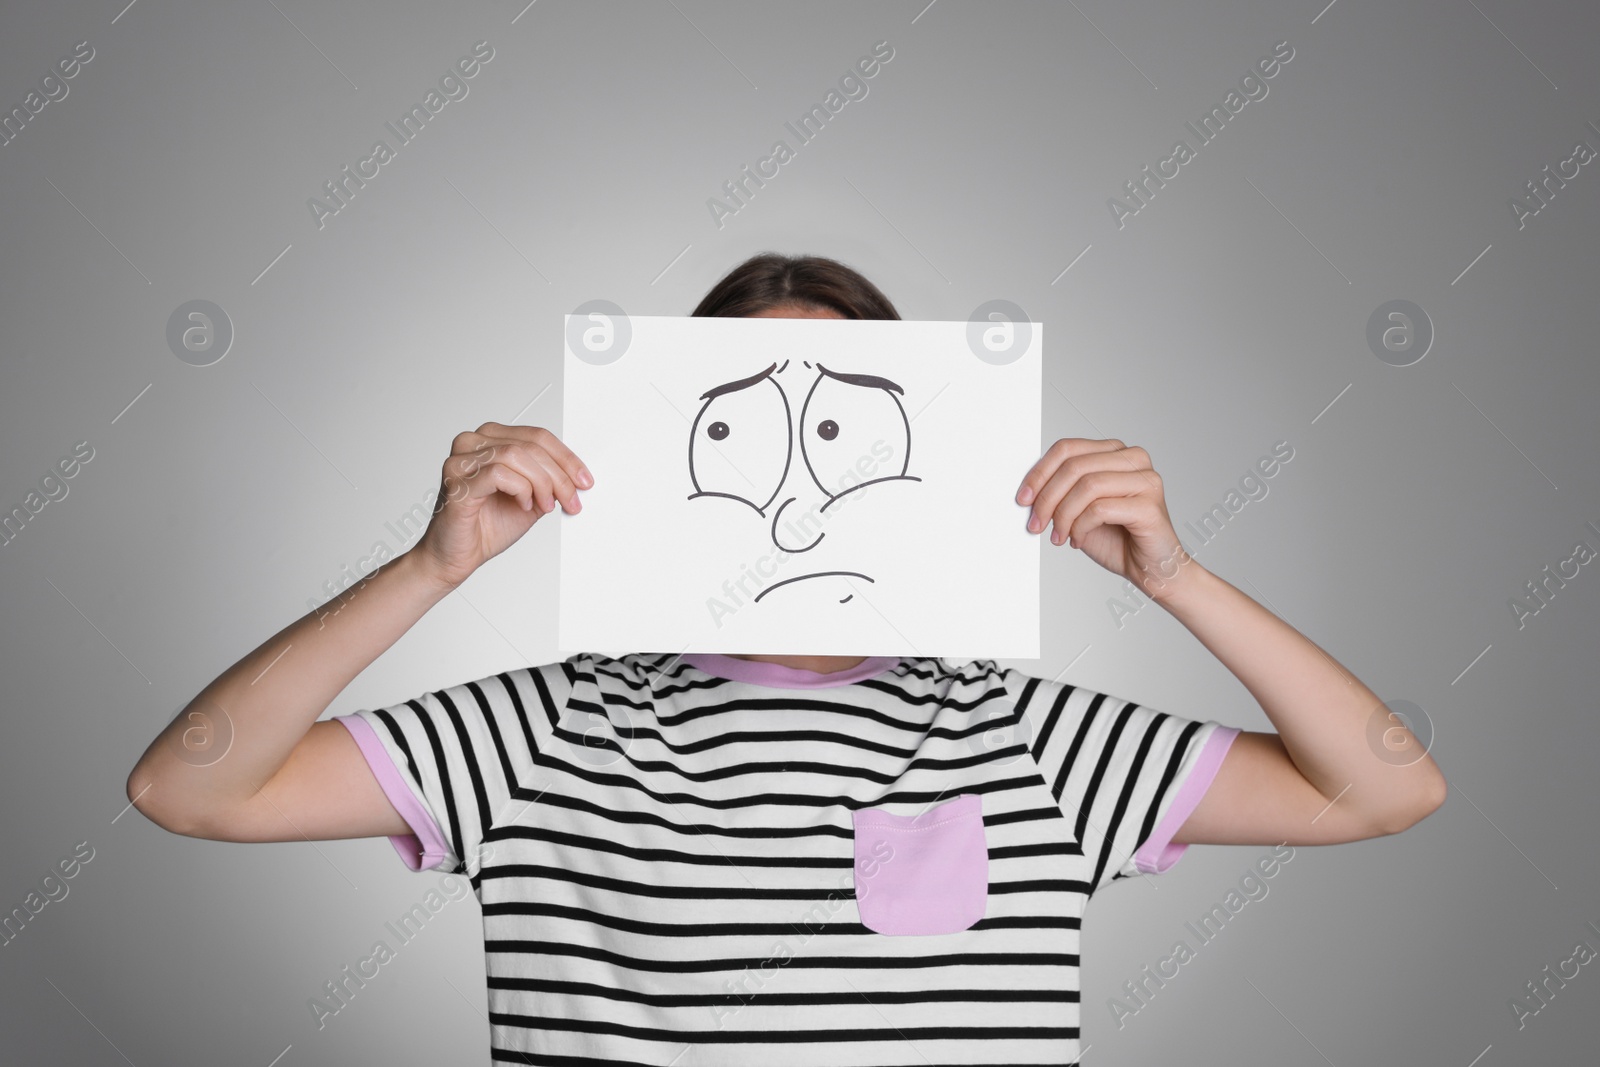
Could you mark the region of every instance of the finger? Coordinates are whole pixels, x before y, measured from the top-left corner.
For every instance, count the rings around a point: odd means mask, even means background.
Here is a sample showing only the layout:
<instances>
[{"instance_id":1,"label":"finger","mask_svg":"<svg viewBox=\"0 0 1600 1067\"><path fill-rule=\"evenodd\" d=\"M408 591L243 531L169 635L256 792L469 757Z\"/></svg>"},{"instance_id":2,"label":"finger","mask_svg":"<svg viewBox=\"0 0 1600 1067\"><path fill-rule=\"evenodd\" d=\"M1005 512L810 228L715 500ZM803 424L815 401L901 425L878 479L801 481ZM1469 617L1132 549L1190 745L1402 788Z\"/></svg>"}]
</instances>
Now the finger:
<instances>
[{"instance_id":1,"label":"finger","mask_svg":"<svg viewBox=\"0 0 1600 1067\"><path fill-rule=\"evenodd\" d=\"M517 466L496 462L498 455L506 446L485 445L470 452L453 455L444 464L447 499L458 500L487 495L495 490L503 482L492 477L481 485L473 480L478 476L499 466L516 476L513 483L523 488L509 494L516 497L526 510L531 510L538 490L538 479L532 476L535 469L545 478L542 469L533 464L528 470L520 470ZM541 512L550 510L540 500Z\"/></svg>"},{"instance_id":2,"label":"finger","mask_svg":"<svg viewBox=\"0 0 1600 1067\"><path fill-rule=\"evenodd\" d=\"M1042 532L1062 499L1080 478L1097 471L1127 471L1134 462L1128 455L1129 450L1114 449L1080 453L1063 460L1037 490L1028 524L1029 532Z\"/></svg>"},{"instance_id":3,"label":"finger","mask_svg":"<svg viewBox=\"0 0 1600 1067\"><path fill-rule=\"evenodd\" d=\"M1016 496L1017 503L1026 506L1035 500L1039 491L1064 461L1079 455L1117 450L1125 447L1121 440L1111 439L1102 440L1079 438L1062 438L1053 443L1026 474Z\"/></svg>"},{"instance_id":4,"label":"finger","mask_svg":"<svg viewBox=\"0 0 1600 1067\"><path fill-rule=\"evenodd\" d=\"M488 437L508 439L534 444L545 449L574 483L583 488L590 488L593 484L593 476L575 453L552 432L544 427L524 425L511 425L489 422L482 425L478 432Z\"/></svg>"},{"instance_id":5,"label":"finger","mask_svg":"<svg viewBox=\"0 0 1600 1067\"><path fill-rule=\"evenodd\" d=\"M489 438L483 433L476 431L462 431L453 438L451 448L451 456L464 455L478 450L489 442Z\"/></svg>"},{"instance_id":6,"label":"finger","mask_svg":"<svg viewBox=\"0 0 1600 1067\"><path fill-rule=\"evenodd\" d=\"M562 503L569 514L576 514L581 508L577 485L567 469L562 466L557 459L541 448L531 448L527 454L540 472L551 481L553 493Z\"/></svg>"},{"instance_id":7,"label":"finger","mask_svg":"<svg viewBox=\"0 0 1600 1067\"><path fill-rule=\"evenodd\" d=\"M514 498L525 511L532 511L536 505L534 483L514 469L500 463L495 463L483 468L473 479L486 478L491 481L496 489ZM553 509L553 502L551 506L546 511Z\"/></svg>"},{"instance_id":8,"label":"finger","mask_svg":"<svg viewBox=\"0 0 1600 1067\"><path fill-rule=\"evenodd\" d=\"M1100 500L1136 497L1148 489L1148 484L1144 479L1144 472L1119 470L1097 470L1079 477L1050 514L1053 525L1052 542L1059 545L1067 540L1074 523L1081 513Z\"/></svg>"},{"instance_id":9,"label":"finger","mask_svg":"<svg viewBox=\"0 0 1600 1067\"><path fill-rule=\"evenodd\" d=\"M484 437L487 444L480 449L451 460L462 465L468 473L477 467L498 463L507 465L533 484L539 497L541 513L553 510L546 503L553 498L565 504L568 512L575 514L579 508L576 487L566 472L538 445L529 440Z\"/></svg>"},{"instance_id":10,"label":"finger","mask_svg":"<svg viewBox=\"0 0 1600 1067\"><path fill-rule=\"evenodd\" d=\"M534 508L536 491L534 483L515 470L503 464L492 463L479 466L469 473L454 475L455 480L460 489L454 499L469 500L489 497L498 492L503 492L517 501L524 511ZM554 506L552 499L550 507Z\"/></svg>"},{"instance_id":11,"label":"finger","mask_svg":"<svg viewBox=\"0 0 1600 1067\"><path fill-rule=\"evenodd\" d=\"M1052 538L1054 543L1059 545L1070 539L1074 545L1082 546L1086 537L1095 529L1106 524L1132 528L1140 526L1151 516L1153 509L1152 502L1141 496L1108 496L1095 499L1066 527L1058 526L1056 534L1061 536L1059 541Z\"/></svg>"},{"instance_id":12,"label":"finger","mask_svg":"<svg viewBox=\"0 0 1600 1067\"><path fill-rule=\"evenodd\" d=\"M563 499L575 500L576 492L569 481L561 473L551 470L552 464L537 448L525 448L510 444L502 444L497 447L496 461L515 470L532 485L541 515L552 512Z\"/></svg>"},{"instance_id":13,"label":"finger","mask_svg":"<svg viewBox=\"0 0 1600 1067\"><path fill-rule=\"evenodd\" d=\"M569 478L578 486L585 489L593 487L594 481L592 474L574 452L552 432L543 428L537 428L541 435L540 444L549 455L554 458Z\"/></svg>"},{"instance_id":14,"label":"finger","mask_svg":"<svg viewBox=\"0 0 1600 1067\"><path fill-rule=\"evenodd\" d=\"M581 506L578 500L577 486L564 468L538 444L502 441L496 445L496 460L512 466L565 505L567 512L575 514Z\"/></svg>"}]
</instances>

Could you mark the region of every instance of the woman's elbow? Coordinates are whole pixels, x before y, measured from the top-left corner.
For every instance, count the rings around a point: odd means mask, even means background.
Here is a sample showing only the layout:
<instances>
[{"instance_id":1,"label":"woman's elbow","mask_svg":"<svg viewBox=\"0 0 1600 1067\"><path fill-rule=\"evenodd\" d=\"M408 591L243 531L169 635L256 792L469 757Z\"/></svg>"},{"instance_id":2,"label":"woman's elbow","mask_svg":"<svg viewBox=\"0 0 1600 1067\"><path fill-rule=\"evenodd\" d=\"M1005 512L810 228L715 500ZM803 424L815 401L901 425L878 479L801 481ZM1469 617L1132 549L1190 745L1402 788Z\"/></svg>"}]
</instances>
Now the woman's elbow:
<instances>
[{"instance_id":1,"label":"woman's elbow","mask_svg":"<svg viewBox=\"0 0 1600 1067\"><path fill-rule=\"evenodd\" d=\"M136 808L145 818L166 831L183 836L195 836L195 826L180 814L159 803L159 793L153 776L142 761L130 772L126 785L126 793L130 806Z\"/></svg>"},{"instance_id":2,"label":"woman's elbow","mask_svg":"<svg viewBox=\"0 0 1600 1067\"><path fill-rule=\"evenodd\" d=\"M1384 825L1380 827L1380 834L1385 835L1399 833L1412 827L1439 809L1444 803L1448 793L1448 787L1442 774L1436 774L1432 779L1429 787L1419 800L1394 810Z\"/></svg>"}]
</instances>

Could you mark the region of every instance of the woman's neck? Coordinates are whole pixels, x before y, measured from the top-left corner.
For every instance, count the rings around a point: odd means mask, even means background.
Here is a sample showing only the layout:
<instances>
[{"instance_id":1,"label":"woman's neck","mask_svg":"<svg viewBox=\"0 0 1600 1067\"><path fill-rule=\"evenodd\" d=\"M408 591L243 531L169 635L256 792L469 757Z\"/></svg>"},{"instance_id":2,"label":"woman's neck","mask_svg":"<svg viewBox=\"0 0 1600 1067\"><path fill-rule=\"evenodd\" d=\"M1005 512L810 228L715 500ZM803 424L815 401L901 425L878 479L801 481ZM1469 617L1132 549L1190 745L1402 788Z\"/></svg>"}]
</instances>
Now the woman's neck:
<instances>
[{"instance_id":1,"label":"woman's neck","mask_svg":"<svg viewBox=\"0 0 1600 1067\"><path fill-rule=\"evenodd\" d=\"M851 669L864 662L866 657L834 656L774 655L747 655L729 654L730 658L761 662L772 663L791 668L829 674Z\"/></svg>"}]
</instances>

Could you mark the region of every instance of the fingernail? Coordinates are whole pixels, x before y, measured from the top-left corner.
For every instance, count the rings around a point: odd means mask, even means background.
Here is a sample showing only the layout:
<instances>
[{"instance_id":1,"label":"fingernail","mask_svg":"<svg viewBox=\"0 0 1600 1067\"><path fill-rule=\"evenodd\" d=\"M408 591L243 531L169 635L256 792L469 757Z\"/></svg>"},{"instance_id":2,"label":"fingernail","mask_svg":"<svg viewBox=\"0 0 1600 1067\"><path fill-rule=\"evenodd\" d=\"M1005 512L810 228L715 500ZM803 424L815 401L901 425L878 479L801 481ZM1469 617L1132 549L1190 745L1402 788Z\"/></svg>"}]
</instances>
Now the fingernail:
<instances>
[{"instance_id":1,"label":"fingernail","mask_svg":"<svg viewBox=\"0 0 1600 1067\"><path fill-rule=\"evenodd\" d=\"M593 483L592 475L585 469L581 469L578 475L578 483L581 487L586 488L592 487Z\"/></svg>"},{"instance_id":2,"label":"fingernail","mask_svg":"<svg viewBox=\"0 0 1600 1067\"><path fill-rule=\"evenodd\" d=\"M1033 490L1031 486L1024 485L1020 490L1017 496L1017 502L1021 505L1025 506L1032 502L1034 495Z\"/></svg>"},{"instance_id":3,"label":"fingernail","mask_svg":"<svg viewBox=\"0 0 1600 1067\"><path fill-rule=\"evenodd\" d=\"M1028 531L1032 533L1037 533L1041 531L1042 527L1038 516L1030 516L1027 526Z\"/></svg>"}]
</instances>

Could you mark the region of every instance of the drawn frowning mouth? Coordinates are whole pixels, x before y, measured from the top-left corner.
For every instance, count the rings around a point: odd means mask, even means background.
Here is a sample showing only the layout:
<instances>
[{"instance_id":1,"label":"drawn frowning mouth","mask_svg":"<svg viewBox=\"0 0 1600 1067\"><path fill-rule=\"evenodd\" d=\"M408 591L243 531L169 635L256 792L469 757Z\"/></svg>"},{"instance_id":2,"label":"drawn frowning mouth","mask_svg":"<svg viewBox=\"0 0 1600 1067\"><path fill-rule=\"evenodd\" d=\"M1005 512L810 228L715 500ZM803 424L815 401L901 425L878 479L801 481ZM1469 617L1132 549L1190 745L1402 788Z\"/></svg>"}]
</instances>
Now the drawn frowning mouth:
<instances>
[{"instance_id":1,"label":"drawn frowning mouth","mask_svg":"<svg viewBox=\"0 0 1600 1067\"><path fill-rule=\"evenodd\" d=\"M755 596L753 602L758 602L765 596L780 587L811 578L830 576L852 576L862 578L869 582L876 582L873 578L860 572L835 570L831 571L815 572L788 578L767 587ZM842 603L848 601L854 594L839 601Z\"/></svg>"}]
</instances>

